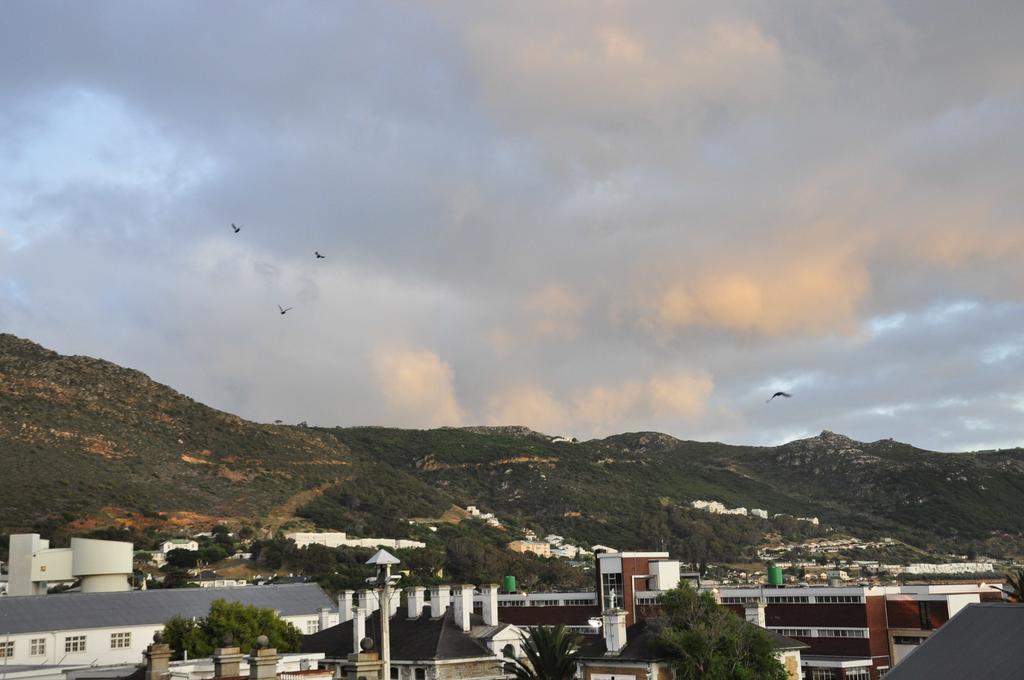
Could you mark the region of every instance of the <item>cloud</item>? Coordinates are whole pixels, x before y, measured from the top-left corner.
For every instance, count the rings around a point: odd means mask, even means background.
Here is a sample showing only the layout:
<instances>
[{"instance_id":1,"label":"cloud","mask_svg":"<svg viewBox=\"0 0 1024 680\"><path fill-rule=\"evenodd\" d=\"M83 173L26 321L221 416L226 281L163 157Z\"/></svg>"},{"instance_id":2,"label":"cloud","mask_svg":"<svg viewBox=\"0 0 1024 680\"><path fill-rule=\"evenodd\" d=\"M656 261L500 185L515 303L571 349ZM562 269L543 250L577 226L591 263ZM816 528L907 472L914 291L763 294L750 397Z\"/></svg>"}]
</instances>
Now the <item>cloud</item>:
<instances>
[{"instance_id":1,"label":"cloud","mask_svg":"<svg viewBox=\"0 0 1024 680\"><path fill-rule=\"evenodd\" d=\"M453 370L437 354L427 349L409 348L382 348L375 351L372 358L373 369L377 385L393 418L415 427L453 426L461 424L464 416L455 394Z\"/></svg>"},{"instance_id":2,"label":"cloud","mask_svg":"<svg viewBox=\"0 0 1024 680\"><path fill-rule=\"evenodd\" d=\"M559 432L570 424L569 414L565 408L549 391L534 385L518 385L508 390L492 396L487 401L486 420L489 425L522 425L544 432Z\"/></svg>"},{"instance_id":3,"label":"cloud","mask_svg":"<svg viewBox=\"0 0 1024 680\"><path fill-rule=\"evenodd\" d=\"M702 375L677 374L652 378L648 386L652 410L656 416L675 419L694 420L703 415L706 402L714 387L714 383L710 376Z\"/></svg>"}]
</instances>

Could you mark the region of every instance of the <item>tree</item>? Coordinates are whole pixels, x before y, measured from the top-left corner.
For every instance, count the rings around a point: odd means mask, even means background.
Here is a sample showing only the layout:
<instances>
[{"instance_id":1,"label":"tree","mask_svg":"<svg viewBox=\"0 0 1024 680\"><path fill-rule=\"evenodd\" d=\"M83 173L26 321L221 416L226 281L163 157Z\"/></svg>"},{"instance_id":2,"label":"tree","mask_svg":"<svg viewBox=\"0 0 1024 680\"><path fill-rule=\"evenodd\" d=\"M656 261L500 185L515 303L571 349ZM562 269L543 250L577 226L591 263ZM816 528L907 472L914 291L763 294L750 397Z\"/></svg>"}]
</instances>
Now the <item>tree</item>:
<instances>
[{"instance_id":1,"label":"tree","mask_svg":"<svg viewBox=\"0 0 1024 680\"><path fill-rule=\"evenodd\" d=\"M173 567L184 569L195 567L201 557L199 551L192 551L181 549L172 549L166 556L167 564Z\"/></svg>"},{"instance_id":2,"label":"tree","mask_svg":"<svg viewBox=\"0 0 1024 680\"><path fill-rule=\"evenodd\" d=\"M528 636L524 639L523 652L526 658L526 664L515 659L511 669L519 680L569 680L574 677L576 663L575 654L578 648L578 637L563 625L530 627Z\"/></svg>"},{"instance_id":3,"label":"tree","mask_svg":"<svg viewBox=\"0 0 1024 680\"><path fill-rule=\"evenodd\" d=\"M270 641L270 646L281 652L295 652L299 650L302 634L296 627L280 618L274 610L236 603L230 603L219 599L212 602L207 618L194 620L176 616L167 621L164 628L164 641L172 647L174 659L182 659L186 651L190 657L200 658L210 656L217 647L221 646L226 634L230 634L236 646L244 650L253 649L257 636L266 634Z\"/></svg>"},{"instance_id":4,"label":"tree","mask_svg":"<svg viewBox=\"0 0 1024 680\"><path fill-rule=\"evenodd\" d=\"M664 626L659 637L659 646L674 665L677 680L785 680L787 676L784 668L775 655L774 644L763 630L745 621L730 611L718 605L710 592L698 593L686 582L682 582L678 588L665 594L662 599L665 616Z\"/></svg>"},{"instance_id":5,"label":"tree","mask_svg":"<svg viewBox=\"0 0 1024 680\"><path fill-rule=\"evenodd\" d=\"M1010 600L1019 603L1024 603L1024 569L1018 569L1007 574L1007 582L1014 593L1008 595Z\"/></svg>"}]
</instances>

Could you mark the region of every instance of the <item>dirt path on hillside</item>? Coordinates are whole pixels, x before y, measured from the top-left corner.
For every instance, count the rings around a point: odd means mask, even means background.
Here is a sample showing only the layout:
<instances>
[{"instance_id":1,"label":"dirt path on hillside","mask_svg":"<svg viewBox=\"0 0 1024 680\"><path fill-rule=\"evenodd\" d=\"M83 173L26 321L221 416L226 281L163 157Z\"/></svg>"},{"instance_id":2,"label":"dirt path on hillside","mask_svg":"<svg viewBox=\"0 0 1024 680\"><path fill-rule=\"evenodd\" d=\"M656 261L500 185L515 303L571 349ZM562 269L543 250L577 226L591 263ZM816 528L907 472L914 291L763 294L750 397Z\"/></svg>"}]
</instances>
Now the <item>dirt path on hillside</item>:
<instances>
[{"instance_id":1,"label":"dirt path on hillside","mask_svg":"<svg viewBox=\"0 0 1024 680\"><path fill-rule=\"evenodd\" d=\"M295 512L301 507L321 496L328 490L346 480L337 479L302 491L294 495L282 504L271 510L264 519L264 530L272 535L285 523L296 518Z\"/></svg>"}]
</instances>

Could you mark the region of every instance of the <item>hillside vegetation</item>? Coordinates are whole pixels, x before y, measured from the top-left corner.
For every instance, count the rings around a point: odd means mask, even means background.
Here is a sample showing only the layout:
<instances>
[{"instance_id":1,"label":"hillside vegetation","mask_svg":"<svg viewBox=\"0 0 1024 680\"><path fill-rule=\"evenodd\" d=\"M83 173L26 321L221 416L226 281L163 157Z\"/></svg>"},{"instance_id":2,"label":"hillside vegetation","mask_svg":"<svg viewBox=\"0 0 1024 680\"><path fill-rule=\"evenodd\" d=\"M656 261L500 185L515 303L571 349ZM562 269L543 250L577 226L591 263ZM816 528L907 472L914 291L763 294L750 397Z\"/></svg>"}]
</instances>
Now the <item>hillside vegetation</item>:
<instances>
[{"instance_id":1,"label":"hillside vegetation","mask_svg":"<svg viewBox=\"0 0 1024 680\"><path fill-rule=\"evenodd\" d=\"M1024 515L1024 452L1020 450L950 454L925 451L889 440L865 444L830 432L776 447L751 447L687 441L656 433L630 433L579 443L554 443L548 436L519 427L410 430L371 427L317 428L253 423L199 403L134 371L97 359L62 356L9 334L0 339L0 531L33 529L61 536L111 526L168 530L242 524L262 528L264 536L285 525L314 525L360 536L425 536L426 528L408 523L410 518L438 518L453 506L473 505L495 513L511 531L472 529L496 546L524 528L564 536L583 545L601 543L620 548L664 548L691 562L747 557L767 533L790 539L824 532L828 527L867 537L889 535L928 549L1015 555L1023 553L1020 518ZM819 516L822 528L783 517L769 522L753 518L713 516L688 508L694 498L797 516Z\"/></svg>"}]
</instances>

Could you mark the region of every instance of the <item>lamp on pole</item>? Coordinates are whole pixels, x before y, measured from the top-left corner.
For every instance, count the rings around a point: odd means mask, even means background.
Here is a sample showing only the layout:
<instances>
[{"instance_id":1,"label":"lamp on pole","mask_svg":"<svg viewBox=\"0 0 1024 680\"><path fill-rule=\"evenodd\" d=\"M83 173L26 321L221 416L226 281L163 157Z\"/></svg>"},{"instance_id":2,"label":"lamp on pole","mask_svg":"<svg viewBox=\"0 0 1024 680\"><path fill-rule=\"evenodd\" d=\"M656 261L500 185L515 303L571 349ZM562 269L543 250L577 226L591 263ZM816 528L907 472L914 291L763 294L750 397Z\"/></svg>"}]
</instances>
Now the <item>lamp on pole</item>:
<instances>
[{"instance_id":1,"label":"lamp on pole","mask_svg":"<svg viewBox=\"0 0 1024 680\"><path fill-rule=\"evenodd\" d=\"M392 585L398 582L402 575L391 575L391 566L401 563L397 558L382 548L368 560L365 564L377 567L377 576L366 579L368 583L372 583L379 587L380 637L381 680L390 680L390 637L389 628L391 609L390 601L393 594Z\"/></svg>"}]
</instances>

